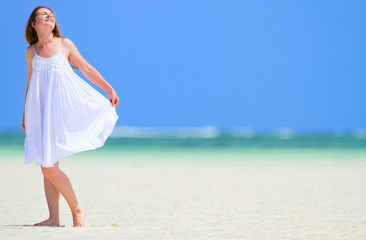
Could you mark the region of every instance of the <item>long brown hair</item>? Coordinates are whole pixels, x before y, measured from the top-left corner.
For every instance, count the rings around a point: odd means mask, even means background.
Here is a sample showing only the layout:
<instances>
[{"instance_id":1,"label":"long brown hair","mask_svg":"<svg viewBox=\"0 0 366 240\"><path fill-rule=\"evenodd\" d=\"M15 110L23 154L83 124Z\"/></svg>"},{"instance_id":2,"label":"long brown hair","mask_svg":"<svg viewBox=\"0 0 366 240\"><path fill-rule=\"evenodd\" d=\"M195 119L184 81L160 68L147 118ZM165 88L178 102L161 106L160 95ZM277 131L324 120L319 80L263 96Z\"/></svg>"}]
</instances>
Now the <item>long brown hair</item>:
<instances>
[{"instance_id":1,"label":"long brown hair","mask_svg":"<svg viewBox=\"0 0 366 240\"><path fill-rule=\"evenodd\" d=\"M45 8L50 10L53 14L55 16L54 12L50 7L44 6L37 6L32 12L30 15L28 20L26 24L25 33L25 38L29 45L36 44L38 41L38 36L36 31L32 24L36 22L36 18L38 10L42 8ZM57 21L55 21L55 26L53 30L52 29L53 37L58 37L62 38L62 35L59 27ZM69 61L71 60L68 60L70 64L73 69L77 69L78 68Z\"/></svg>"}]
</instances>

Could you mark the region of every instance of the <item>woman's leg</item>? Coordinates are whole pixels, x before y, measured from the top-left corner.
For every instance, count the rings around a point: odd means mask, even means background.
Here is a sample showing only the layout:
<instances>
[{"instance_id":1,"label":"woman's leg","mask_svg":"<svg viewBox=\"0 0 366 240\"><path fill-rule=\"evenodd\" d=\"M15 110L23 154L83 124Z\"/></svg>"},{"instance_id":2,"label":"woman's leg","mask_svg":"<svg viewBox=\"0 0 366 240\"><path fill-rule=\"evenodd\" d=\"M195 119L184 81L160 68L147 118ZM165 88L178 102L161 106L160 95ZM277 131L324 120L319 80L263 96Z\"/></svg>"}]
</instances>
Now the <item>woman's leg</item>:
<instances>
[{"instance_id":1,"label":"woman's leg","mask_svg":"<svg viewBox=\"0 0 366 240\"><path fill-rule=\"evenodd\" d=\"M42 171L45 177L53 184L57 191L61 193L67 202L69 206L73 216L73 226L77 226L81 227L85 225L84 224L86 214L86 210L79 205L72 187L70 182L67 176L60 170L58 166L59 162L58 162L52 167L48 168L42 167Z\"/></svg>"},{"instance_id":2,"label":"woman's leg","mask_svg":"<svg viewBox=\"0 0 366 240\"><path fill-rule=\"evenodd\" d=\"M59 192L48 178L44 177L44 186L47 203L49 211L49 218L46 220L42 222L33 225L36 226L60 226L59 221L59 200L60 194Z\"/></svg>"}]
</instances>

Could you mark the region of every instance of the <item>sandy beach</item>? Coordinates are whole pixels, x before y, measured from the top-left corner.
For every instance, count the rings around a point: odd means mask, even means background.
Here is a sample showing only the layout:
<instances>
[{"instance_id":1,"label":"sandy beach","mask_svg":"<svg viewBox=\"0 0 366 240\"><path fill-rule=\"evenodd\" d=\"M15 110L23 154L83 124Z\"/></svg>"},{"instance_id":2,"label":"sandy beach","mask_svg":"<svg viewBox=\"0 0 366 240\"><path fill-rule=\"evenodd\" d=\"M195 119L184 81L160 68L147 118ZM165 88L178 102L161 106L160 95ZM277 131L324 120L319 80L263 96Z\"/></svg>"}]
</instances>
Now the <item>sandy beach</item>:
<instances>
[{"instance_id":1,"label":"sandy beach","mask_svg":"<svg viewBox=\"0 0 366 240\"><path fill-rule=\"evenodd\" d=\"M212 156L201 154L192 154L179 158L177 154L156 155L140 154L81 155L75 155L61 161L60 167L69 176L79 201L88 211L85 228L73 228L71 216L65 200L61 196L60 205L60 220L62 227L32 227L31 225L47 218L48 214L43 188L43 178L39 167L32 165L25 165L21 153L4 155L0 160L0 214L0 239L158 239L195 239L199 240L232 239L355 239L362 240L366 239L366 162L361 160L353 161L334 156L326 161L320 156L310 161L300 161L297 154L287 155L287 160L280 161L264 159L263 161L240 161L240 157L230 157L224 161L209 161ZM307 159L306 153L302 158Z\"/></svg>"}]
</instances>

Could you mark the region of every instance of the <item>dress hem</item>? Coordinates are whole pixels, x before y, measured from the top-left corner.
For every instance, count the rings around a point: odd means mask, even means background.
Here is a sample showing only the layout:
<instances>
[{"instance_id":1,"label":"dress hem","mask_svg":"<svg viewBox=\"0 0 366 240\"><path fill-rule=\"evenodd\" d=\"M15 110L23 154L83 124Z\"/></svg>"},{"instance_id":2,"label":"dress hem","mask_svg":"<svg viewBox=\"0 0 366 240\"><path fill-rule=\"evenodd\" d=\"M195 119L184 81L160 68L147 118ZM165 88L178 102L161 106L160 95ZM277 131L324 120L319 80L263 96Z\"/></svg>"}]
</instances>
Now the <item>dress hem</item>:
<instances>
[{"instance_id":1,"label":"dress hem","mask_svg":"<svg viewBox=\"0 0 366 240\"><path fill-rule=\"evenodd\" d=\"M37 167L42 165L43 167L50 168L54 166L54 164L63 159L80 152L97 149L103 146L108 138L110 136L119 117L115 114L114 118L106 123L104 124L108 127L101 134L105 137L102 139L98 139L100 138L95 137L89 140L87 143L94 142L100 142L96 144L92 144L95 146L90 146L90 145L83 148L80 148L80 150L76 150L69 152L56 160L57 161L52 161L51 164L50 164L45 165L42 161L36 161L40 159L36 157L32 157L32 160L28 161L25 158L25 164L34 163L35 163ZM94 141L97 140L99 141Z\"/></svg>"}]
</instances>

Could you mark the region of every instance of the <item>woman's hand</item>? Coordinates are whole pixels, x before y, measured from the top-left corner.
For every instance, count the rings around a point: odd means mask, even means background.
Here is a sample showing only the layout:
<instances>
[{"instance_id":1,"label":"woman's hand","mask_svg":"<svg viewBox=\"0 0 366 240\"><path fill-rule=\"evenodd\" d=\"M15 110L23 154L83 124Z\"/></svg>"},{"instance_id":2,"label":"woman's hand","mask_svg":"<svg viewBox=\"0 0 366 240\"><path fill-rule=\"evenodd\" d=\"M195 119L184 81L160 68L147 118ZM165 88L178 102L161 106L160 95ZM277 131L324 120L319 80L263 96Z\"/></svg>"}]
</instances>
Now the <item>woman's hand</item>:
<instances>
[{"instance_id":1,"label":"woman's hand","mask_svg":"<svg viewBox=\"0 0 366 240\"><path fill-rule=\"evenodd\" d=\"M119 101L119 99L116 92L115 93L114 89L113 89L109 92L108 93L110 100L111 103L113 107L116 107L118 105Z\"/></svg>"}]
</instances>

